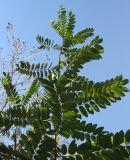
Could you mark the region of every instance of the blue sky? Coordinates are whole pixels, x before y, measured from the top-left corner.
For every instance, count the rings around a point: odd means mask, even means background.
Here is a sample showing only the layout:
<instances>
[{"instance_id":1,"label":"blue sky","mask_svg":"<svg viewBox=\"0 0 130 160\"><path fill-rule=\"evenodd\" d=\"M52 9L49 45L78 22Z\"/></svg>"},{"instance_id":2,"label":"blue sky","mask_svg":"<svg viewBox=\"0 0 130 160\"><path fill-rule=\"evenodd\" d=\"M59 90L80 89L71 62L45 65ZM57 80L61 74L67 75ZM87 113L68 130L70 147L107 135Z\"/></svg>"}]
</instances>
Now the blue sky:
<instances>
[{"instance_id":1,"label":"blue sky","mask_svg":"<svg viewBox=\"0 0 130 160\"><path fill-rule=\"evenodd\" d=\"M88 27L93 27L95 30L95 34L98 35L104 39L103 45L105 49L105 52L102 60L98 61L94 61L86 65L84 69L81 73L86 76L95 81L103 81L109 79L118 75L123 74L126 78L130 79L130 68L129 70L130 62L130 22L129 18L130 12L130 0L111 0L107 1L101 0L41 0L20 0L22 1L14 0L11 1L7 0L0 0L0 47L6 48L6 40L5 35L6 31L5 29L8 22L11 22L14 26L15 30L15 34L22 40L27 42L27 45L31 48L35 42L35 37L39 34L54 39L58 42L60 40L56 33L51 29L50 24L50 19L57 19L57 12L61 4L68 10L72 10L76 15L77 19L76 31ZM130 92L122 100L102 111L101 112L89 117L88 122L98 123L100 127L101 126L105 126L105 129L111 131L117 131L122 129L127 130L130 126ZM130 85L127 86L130 88Z\"/></svg>"}]
</instances>

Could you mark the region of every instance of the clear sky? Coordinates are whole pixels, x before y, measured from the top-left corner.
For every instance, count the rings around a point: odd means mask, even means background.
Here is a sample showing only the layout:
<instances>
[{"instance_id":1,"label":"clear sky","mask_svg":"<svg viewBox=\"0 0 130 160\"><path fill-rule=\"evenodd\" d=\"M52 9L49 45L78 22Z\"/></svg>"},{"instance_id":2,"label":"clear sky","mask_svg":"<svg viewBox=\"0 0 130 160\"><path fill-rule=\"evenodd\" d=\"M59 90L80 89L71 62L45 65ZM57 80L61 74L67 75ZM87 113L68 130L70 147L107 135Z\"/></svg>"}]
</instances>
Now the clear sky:
<instances>
[{"instance_id":1,"label":"clear sky","mask_svg":"<svg viewBox=\"0 0 130 160\"><path fill-rule=\"evenodd\" d=\"M49 23L51 19L57 19L57 12L61 4L68 10L72 10L76 14L77 20L76 31L83 29L86 27L93 27L95 30L95 34L98 35L104 39L103 45L105 49L105 52L102 60L92 62L86 65L84 70L81 73L86 76L95 81L103 81L109 79L118 75L123 74L126 78L130 79L130 18L129 20L130 12L130 0L79 0L10 0L0 0L0 47L6 47L5 28L8 22L10 22L14 25L15 29L15 33L20 39L24 41L26 40L27 44L30 48L35 44L35 37L39 34L60 41L56 33L52 30ZM111 131L117 131L122 129L126 130L130 128L130 92L123 99L115 104L113 104L105 110L102 110L101 112L89 117L88 122L98 123L100 127L101 126L105 126L105 129ZM127 86L130 88L130 85Z\"/></svg>"}]
</instances>

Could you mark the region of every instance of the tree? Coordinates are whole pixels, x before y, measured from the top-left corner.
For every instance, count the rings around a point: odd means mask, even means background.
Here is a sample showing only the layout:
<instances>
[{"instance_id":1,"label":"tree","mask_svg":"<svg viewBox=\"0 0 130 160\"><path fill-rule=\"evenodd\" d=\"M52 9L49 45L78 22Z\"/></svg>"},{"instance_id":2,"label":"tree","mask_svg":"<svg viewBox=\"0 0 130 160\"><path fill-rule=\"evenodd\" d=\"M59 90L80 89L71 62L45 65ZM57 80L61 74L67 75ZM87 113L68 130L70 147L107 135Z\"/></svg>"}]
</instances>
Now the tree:
<instances>
[{"instance_id":1,"label":"tree","mask_svg":"<svg viewBox=\"0 0 130 160\"><path fill-rule=\"evenodd\" d=\"M51 159L58 160L62 159L65 160L71 160L75 159L80 160L128 160L130 157L130 149L129 145L130 139L130 129L125 134L122 130L114 134L110 132L104 131L104 127L98 127L97 124L87 123L86 120L89 114L93 114L120 100L129 90L126 87L128 80L121 75L104 82L98 82L96 83L83 76L79 76L80 69L87 63L93 60L98 60L102 58L102 54L104 50L101 45L102 39L98 36L94 37L89 44L86 44L86 40L90 37L94 36L94 28L87 28L75 34L74 33L75 21L75 16L70 10L68 17L65 8L61 7L58 13L58 22L51 21L51 26L59 35L62 39L62 45L55 44L53 40L39 36L36 39L39 44L38 49L41 50L56 50L59 54L59 58L56 65L50 62L44 63L32 64L27 61L22 61L16 65L17 74L26 75L32 82L25 92L21 94L17 91L17 87L13 84L11 74L3 72L2 83L6 93L8 102L11 105L0 113L0 126L1 132L11 137L14 141L13 145L1 143L0 146L0 159L13 160L13 159L22 160L47 160ZM12 133L10 129L19 127L21 130L19 137L16 137L16 133ZM78 44L84 45L81 48Z\"/></svg>"}]
</instances>

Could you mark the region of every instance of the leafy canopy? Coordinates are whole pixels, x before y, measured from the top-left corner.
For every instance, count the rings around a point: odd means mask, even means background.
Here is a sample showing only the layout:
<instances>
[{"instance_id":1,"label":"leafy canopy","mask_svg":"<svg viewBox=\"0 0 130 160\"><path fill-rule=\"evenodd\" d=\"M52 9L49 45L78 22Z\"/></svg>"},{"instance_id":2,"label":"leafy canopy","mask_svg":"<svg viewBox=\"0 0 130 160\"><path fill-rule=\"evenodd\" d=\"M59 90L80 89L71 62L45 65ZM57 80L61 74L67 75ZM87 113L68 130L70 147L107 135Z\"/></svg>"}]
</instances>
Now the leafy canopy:
<instances>
[{"instance_id":1,"label":"leafy canopy","mask_svg":"<svg viewBox=\"0 0 130 160\"><path fill-rule=\"evenodd\" d=\"M87 118L90 114L94 114L95 112L99 112L122 98L128 90L126 87L128 80L121 75L103 82L95 82L83 76L79 76L79 73L85 64L93 60L98 60L102 58L102 54L104 50L101 45L102 39L98 36L94 37L94 28L86 28L75 34L74 31L76 21L75 16L71 10L67 15L65 8L61 7L58 13L58 21L50 21L52 27L62 39L62 44L55 44L54 40L49 39L38 35L36 39L39 45L38 50L56 50L59 54L59 59L55 67L53 64L47 63L32 64L26 61L21 61L17 66L17 71L18 73L27 75L32 81L29 88L21 95L17 90L16 86L13 84L11 75L8 73L3 73L3 77L1 81L4 87L10 106L0 113L0 126L1 134L7 135L12 139L13 145L0 143L0 159L11 160L15 159L20 160L50 160L48 159L60 160L128 160L130 156L130 149L129 145L130 141L130 129L125 134L122 130L114 134L110 132L105 131L103 127L98 127L97 124L87 123ZM22 131L18 137L16 133L12 133L10 129L20 127ZM92 40L86 44L86 40L92 36ZM40 89L43 94L38 94ZM78 47L79 45L83 47Z\"/></svg>"}]
</instances>

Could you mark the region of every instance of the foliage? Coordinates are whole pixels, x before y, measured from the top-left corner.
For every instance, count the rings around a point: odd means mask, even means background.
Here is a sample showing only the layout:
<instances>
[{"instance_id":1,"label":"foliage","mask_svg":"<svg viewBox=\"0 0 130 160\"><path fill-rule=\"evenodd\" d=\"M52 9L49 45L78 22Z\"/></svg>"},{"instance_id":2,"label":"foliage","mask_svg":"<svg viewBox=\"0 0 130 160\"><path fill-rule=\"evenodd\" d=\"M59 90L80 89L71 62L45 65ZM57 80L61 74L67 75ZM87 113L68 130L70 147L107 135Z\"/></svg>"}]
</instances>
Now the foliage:
<instances>
[{"instance_id":1,"label":"foliage","mask_svg":"<svg viewBox=\"0 0 130 160\"><path fill-rule=\"evenodd\" d=\"M2 134L9 135L14 143L12 145L1 143L0 146L0 159L11 160L15 159L20 160L46 160L51 159L76 160L128 160L130 157L130 149L129 145L130 141L130 129L125 134L122 130L114 134L109 132L105 131L103 127L98 127L97 124L87 123L86 119L89 115L104 109L112 103L116 102L126 95L124 93L129 91L126 87L128 80L123 78L121 75L104 82L94 82L83 76L79 76L79 73L85 64L93 60L97 60L102 58L103 48L101 45L102 39L98 36L94 37L87 45L86 40L94 35L94 28L87 28L75 34L74 29L76 21L75 16L71 10L67 16L65 8L61 7L58 13L58 22L51 21L51 26L60 36L63 42L61 45L55 44L53 40L39 36L36 38L39 44L38 49L41 50L50 50L51 48L59 52L59 60L55 66L49 63L36 64L25 61L21 61L16 67L17 72L23 75L27 75L32 82L23 95L17 91L17 87L13 83L10 73L4 73L1 81L7 96L7 100L10 102L10 106L8 107L0 113L0 129ZM18 127L24 129L17 138L16 133L12 134L11 129ZM78 44L84 44L80 48Z\"/></svg>"}]
</instances>

